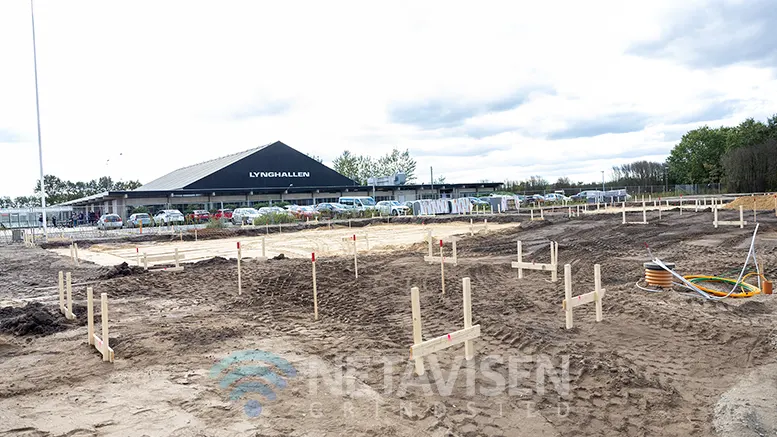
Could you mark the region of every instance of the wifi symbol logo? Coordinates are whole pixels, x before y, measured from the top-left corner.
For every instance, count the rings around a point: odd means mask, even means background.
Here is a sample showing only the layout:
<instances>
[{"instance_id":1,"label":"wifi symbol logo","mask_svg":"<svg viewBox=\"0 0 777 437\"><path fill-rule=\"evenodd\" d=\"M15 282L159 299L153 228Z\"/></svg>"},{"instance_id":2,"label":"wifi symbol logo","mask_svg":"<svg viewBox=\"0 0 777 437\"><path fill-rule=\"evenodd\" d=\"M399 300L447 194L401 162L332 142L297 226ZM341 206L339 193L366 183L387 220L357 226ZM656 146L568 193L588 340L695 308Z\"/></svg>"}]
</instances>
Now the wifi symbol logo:
<instances>
[{"instance_id":1,"label":"wifi symbol logo","mask_svg":"<svg viewBox=\"0 0 777 437\"><path fill-rule=\"evenodd\" d=\"M220 361L211 368L209 374L210 378L221 378L219 385L223 390L231 389L229 397L230 401L238 401L252 393L257 393L261 395L268 401L276 400L276 391L282 390L287 386L287 382L279 373L288 378L296 377L297 371L287 360L269 352L258 350L237 351ZM244 406L244 413L250 417L258 417L262 411L262 406L260 402L254 399L249 399ZM222 377L226 370L229 371Z\"/></svg>"}]
</instances>

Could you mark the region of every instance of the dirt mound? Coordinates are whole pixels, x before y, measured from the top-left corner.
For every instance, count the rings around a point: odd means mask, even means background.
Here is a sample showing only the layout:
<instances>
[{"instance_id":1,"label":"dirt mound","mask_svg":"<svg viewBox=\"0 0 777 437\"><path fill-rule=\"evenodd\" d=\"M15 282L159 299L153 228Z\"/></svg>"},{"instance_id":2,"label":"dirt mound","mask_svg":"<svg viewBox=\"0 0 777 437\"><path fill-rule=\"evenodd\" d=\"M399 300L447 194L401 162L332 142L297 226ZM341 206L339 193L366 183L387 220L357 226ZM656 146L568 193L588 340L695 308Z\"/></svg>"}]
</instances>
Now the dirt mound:
<instances>
[{"instance_id":1,"label":"dirt mound","mask_svg":"<svg viewBox=\"0 0 777 437\"><path fill-rule=\"evenodd\" d=\"M274 257L271 258L274 260L281 260L286 259L285 255L282 253L280 253L280 254Z\"/></svg>"},{"instance_id":2,"label":"dirt mound","mask_svg":"<svg viewBox=\"0 0 777 437\"><path fill-rule=\"evenodd\" d=\"M775 195L763 195L761 196L745 196L736 198L734 201L729 203L724 206L725 209L739 209L740 205L746 210L752 210L755 203L756 210L769 210L773 211L777 206L777 201Z\"/></svg>"},{"instance_id":3,"label":"dirt mound","mask_svg":"<svg viewBox=\"0 0 777 437\"><path fill-rule=\"evenodd\" d=\"M48 335L63 331L67 329L67 325L64 318L58 314L54 314L40 303L34 302L22 307L8 307L0 308L0 333L7 333L18 336L37 335Z\"/></svg>"},{"instance_id":4,"label":"dirt mound","mask_svg":"<svg viewBox=\"0 0 777 437\"><path fill-rule=\"evenodd\" d=\"M194 263L198 266L218 266L231 264L234 262L222 257L214 257L212 258Z\"/></svg>"},{"instance_id":5,"label":"dirt mound","mask_svg":"<svg viewBox=\"0 0 777 437\"><path fill-rule=\"evenodd\" d=\"M98 277L100 279L110 279L118 277L130 276L136 274L143 274L144 272L143 268L136 266L130 266L125 261L124 263L114 266L110 268Z\"/></svg>"}]
</instances>

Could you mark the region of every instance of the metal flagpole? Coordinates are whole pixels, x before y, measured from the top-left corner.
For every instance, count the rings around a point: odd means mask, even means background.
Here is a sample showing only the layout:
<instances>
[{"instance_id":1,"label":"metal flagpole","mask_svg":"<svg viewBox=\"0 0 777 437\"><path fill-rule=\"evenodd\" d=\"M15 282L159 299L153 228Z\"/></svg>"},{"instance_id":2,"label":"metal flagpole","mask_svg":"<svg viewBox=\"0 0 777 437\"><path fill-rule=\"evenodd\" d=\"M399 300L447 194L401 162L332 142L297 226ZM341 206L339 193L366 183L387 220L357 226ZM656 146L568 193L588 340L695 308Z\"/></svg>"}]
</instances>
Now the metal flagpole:
<instances>
[{"instance_id":1,"label":"metal flagpole","mask_svg":"<svg viewBox=\"0 0 777 437\"><path fill-rule=\"evenodd\" d=\"M36 41L35 36L34 9L33 0L30 0L31 10L32 34L33 48L34 66L35 88L36 105L37 125L37 134L39 150L40 180L42 215L42 221L44 236L44 241L47 241L47 223L46 200L43 165L41 136L39 104L38 85L37 64Z\"/></svg>"}]
</instances>

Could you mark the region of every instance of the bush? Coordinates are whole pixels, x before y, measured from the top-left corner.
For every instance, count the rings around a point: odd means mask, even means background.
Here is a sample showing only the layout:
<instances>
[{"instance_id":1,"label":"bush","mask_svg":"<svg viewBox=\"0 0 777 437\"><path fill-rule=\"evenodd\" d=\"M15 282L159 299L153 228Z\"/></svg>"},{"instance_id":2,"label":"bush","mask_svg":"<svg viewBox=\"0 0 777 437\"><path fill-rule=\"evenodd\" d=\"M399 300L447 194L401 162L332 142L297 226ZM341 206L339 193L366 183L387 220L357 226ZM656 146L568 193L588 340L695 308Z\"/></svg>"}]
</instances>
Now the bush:
<instances>
[{"instance_id":1,"label":"bush","mask_svg":"<svg viewBox=\"0 0 777 437\"><path fill-rule=\"evenodd\" d=\"M216 219L210 219L207 224L205 228L214 229L221 229L226 227L226 223L224 221Z\"/></svg>"},{"instance_id":2,"label":"bush","mask_svg":"<svg viewBox=\"0 0 777 437\"><path fill-rule=\"evenodd\" d=\"M289 214L283 213L272 212L259 217L254 220L254 225L280 224L285 223L293 223L298 220L294 217L290 216Z\"/></svg>"}]
</instances>

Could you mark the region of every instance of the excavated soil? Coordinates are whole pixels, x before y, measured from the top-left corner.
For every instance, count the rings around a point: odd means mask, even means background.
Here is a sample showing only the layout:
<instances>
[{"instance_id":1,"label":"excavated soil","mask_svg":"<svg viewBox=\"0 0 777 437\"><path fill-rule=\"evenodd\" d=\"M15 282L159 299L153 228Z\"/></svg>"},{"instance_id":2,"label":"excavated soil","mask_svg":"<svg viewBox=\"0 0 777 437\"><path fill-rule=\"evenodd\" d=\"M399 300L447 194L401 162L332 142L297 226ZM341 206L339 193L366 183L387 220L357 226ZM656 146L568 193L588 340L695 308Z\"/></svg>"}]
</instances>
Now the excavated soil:
<instances>
[{"instance_id":1,"label":"excavated soil","mask_svg":"<svg viewBox=\"0 0 777 437\"><path fill-rule=\"evenodd\" d=\"M424 243L388 254L360 256L357 280L351 257L320 258L316 263L319 320L314 320L310 260L291 258L243 263L241 296L237 294L236 261L218 258L187 266L184 271L121 275L98 280L104 270L85 264L72 269L75 283L93 282L95 293L107 292L110 299L111 341L116 345L116 363L106 364L86 343L86 328L75 325L52 335L19 337L14 333L0 332L0 435L217 435L514 436L518 435L651 436L774 435L774 412L769 403L752 401L769 394L752 382L755 374L766 389L776 383L775 372L760 371L777 359L777 305L771 295L742 300L706 301L689 292L648 293L635 288L648 258L646 248L684 274L736 275L745 258L754 227L712 227L712 213L665 212L661 223L651 216L649 225L621 225L620 215L524 222L521 228L463 237L458 243L459 266L445 265L445 295L441 295L440 265L423 263ZM258 396L263 408L260 417L249 417L243 410L245 399L235 402L209 373L211 366L234 352L258 349L289 359L298 372L272 402ZM0 248L0 303L41 302L32 308L63 319L57 312L56 272L65 260L40 249ZM462 329L462 278L471 277L473 323L481 325L474 361L462 361L463 345L436 353L426 359L427 374L420 377L409 374L408 349L413 344L410 287L420 287L424 339ZM575 328L566 331L561 306L564 294L563 267L558 268L560 281L552 284L549 273L528 271L520 281L511 265L519 238L527 261L549 262L549 240L559 241L559 264L571 264L575 295L593 290L594 264L601 264L605 297L603 322L595 322L593 305L575 309ZM777 277L777 218L762 217L756 248L769 278ZM86 287L74 287L75 302L83 304ZM339 373L341 393L331 388Z\"/></svg>"},{"instance_id":2,"label":"excavated soil","mask_svg":"<svg viewBox=\"0 0 777 437\"><path fill-rule=\"evenodd\" d=\"M777 202L775 199L776 195L761 195L759 196L746 196L738 197L733 201L725 205L725 209L736 209L738 210L741 205L747 211L752 211L755 205L755 210L766 210L775 211L777 208Z\"/></svg>"}]
</instances>

